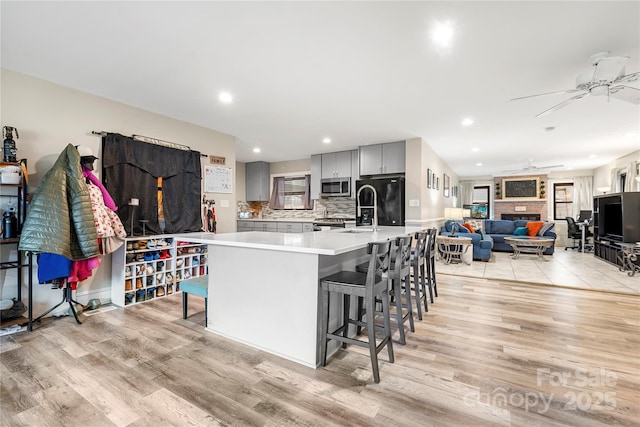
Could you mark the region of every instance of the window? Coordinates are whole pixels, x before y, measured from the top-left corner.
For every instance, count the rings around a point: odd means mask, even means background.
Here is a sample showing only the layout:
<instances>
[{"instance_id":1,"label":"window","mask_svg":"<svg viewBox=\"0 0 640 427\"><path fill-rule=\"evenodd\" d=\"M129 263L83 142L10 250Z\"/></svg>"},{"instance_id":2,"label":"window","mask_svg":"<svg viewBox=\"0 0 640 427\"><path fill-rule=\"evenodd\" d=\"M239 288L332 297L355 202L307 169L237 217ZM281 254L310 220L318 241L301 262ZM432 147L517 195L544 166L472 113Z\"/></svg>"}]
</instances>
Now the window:
<instances>
[{"instance_id":1,"label":"window","mask_svg":"<svg viewBox=\"0 0 640 427\"><path fill-rule=\"evenodd\" d=\"M284 179L284 209L304 209L305 187L305 176L300 177L290 177Z\"/></svg>"},{"instance_id":2,"label":"window","mask_svg":"<svg viewBox=\"0 0 640 427\"><path fill-rule=\"evenodd\" d=\"M310 198L310 175L301 176L273 177L273 190L270 202L270 208L280 210L313 209L313 203Z\"/></svg>"},{"instance_id":3,"label":"window","mask_svg":"<svg viewBox=\"0 0 640 427\"><path fill-rule=\"evenodd\" d=\"M620 192L625 192L625 186L627 174L626 173L621 173L619 176L619 184Z\"/></svg>"},{"instance_id":4,"label":"window","mask_svg":"<svg viewBox=\"0 0 640 427\"><path fill-rule=\"evenodd\" d=\"M563 220L567 217L573 216L573 202L574 198L573 183L554 183L554 220Z\"/></svg>"}]
</instances>

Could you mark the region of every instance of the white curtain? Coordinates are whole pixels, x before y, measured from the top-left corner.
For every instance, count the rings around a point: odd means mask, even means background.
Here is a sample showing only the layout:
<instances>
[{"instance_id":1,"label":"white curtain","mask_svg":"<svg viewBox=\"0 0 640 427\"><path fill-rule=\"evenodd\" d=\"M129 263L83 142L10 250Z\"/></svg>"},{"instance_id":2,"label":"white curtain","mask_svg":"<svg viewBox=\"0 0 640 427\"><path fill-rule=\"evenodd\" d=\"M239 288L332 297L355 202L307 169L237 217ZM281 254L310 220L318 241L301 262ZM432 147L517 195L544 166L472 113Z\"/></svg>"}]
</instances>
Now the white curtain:
<instances>
[{"instance_id":1,"label":"white curtain","mask_svg":"<svg viewBox=\"0 0 640 427\"><path fill-rule=\"evenodd\" d=\"M619 169L615 168L611 170L610 181L610 191L611 193L615 193L620 192L619 183Z\"/></svg>"},{"instance_id":2,"label":"white curtain","mask_svg":"<svg viewBox=\"0 0 640 427\"><path fill-rule=\"evenodd\" d=\"M593 210L593 176L574 177L574 192L573 215L574 218L579 214L580 210Z\"/></svg>"},{"instance_id":3,"label":"white curtain","mask_svg":"<svg viewBox=\"0 0 640 427\"><path fill-rule=\"evenodd\" d=\"M474 181L460 181L460 193L459 197L461 202L461 206L473 204Z\"/></svg>"},{"instance_id":4,"label":"white curtain","mask_svg":"<svg viewBox=\"0 0 640 427\"><path fill-rule=\"evenodd\" d=\"M637 191L640 187L640 182L635 179L638 177L638 166L637 162L632 162L627 166L626 170L625 191Z\"/></svg>"}]
</instances>

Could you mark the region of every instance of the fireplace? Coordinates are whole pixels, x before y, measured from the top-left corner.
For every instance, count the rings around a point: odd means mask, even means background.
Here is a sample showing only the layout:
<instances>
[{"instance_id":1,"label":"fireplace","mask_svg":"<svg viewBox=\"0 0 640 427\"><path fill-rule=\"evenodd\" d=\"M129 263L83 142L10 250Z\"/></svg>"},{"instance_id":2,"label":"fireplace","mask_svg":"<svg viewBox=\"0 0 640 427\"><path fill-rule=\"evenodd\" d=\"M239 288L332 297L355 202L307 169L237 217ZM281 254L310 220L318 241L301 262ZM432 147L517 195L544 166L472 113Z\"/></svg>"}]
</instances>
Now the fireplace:
<instances>
[{"instance_id":1,"label":"fireplace","mask_svg":"<svg viewBox=\"0 0 640 427\"><path fill-rule=\"evenodd\" d=\"M501 215L501 219L504 220L519 220L540 221L541 216L539 215L541 214L530 214L524 213L512 214L508 214L502 213Z\"/></svg>"}]
</instances>

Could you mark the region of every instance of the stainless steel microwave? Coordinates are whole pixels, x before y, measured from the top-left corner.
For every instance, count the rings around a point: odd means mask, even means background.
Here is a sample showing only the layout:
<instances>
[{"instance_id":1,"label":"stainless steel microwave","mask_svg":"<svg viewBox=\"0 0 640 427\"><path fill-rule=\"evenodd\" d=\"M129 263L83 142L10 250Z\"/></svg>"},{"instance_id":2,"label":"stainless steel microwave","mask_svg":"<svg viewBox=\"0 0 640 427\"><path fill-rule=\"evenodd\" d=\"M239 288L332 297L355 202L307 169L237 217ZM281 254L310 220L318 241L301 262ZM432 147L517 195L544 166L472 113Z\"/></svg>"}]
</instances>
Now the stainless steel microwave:
<instances>
[{"instance_id":1,"label":"stainless steel microwave","mask_svg":"<svg viewBox=\"0 0 640 427\"><path fill-rule=\"evenodd\" d=\"M326 197L332 196L336 196L351 197L350 185L351 187L351 178L330 178L321 180L321 196Z\"/></svg>"}]
</instances>

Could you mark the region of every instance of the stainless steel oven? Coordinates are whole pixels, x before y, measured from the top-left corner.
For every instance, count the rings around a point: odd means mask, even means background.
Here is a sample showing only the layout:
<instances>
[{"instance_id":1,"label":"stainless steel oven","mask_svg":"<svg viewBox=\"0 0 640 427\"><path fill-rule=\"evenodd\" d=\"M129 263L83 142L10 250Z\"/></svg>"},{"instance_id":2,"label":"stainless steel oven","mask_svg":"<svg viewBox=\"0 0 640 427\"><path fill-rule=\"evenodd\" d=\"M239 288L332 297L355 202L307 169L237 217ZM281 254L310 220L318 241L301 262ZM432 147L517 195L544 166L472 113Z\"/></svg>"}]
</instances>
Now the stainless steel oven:
<instances>
[{"instance_id":1,"label":"stainless steel oven","mask_svg":"<svg viewBox=\"0 0 640 427\"><path fill-rule=\"evenodd\" d=\"M345 218L316 218L313 223L314 231L319 231L329 229L345 228Z\"/></svg>"}]
</instances>

